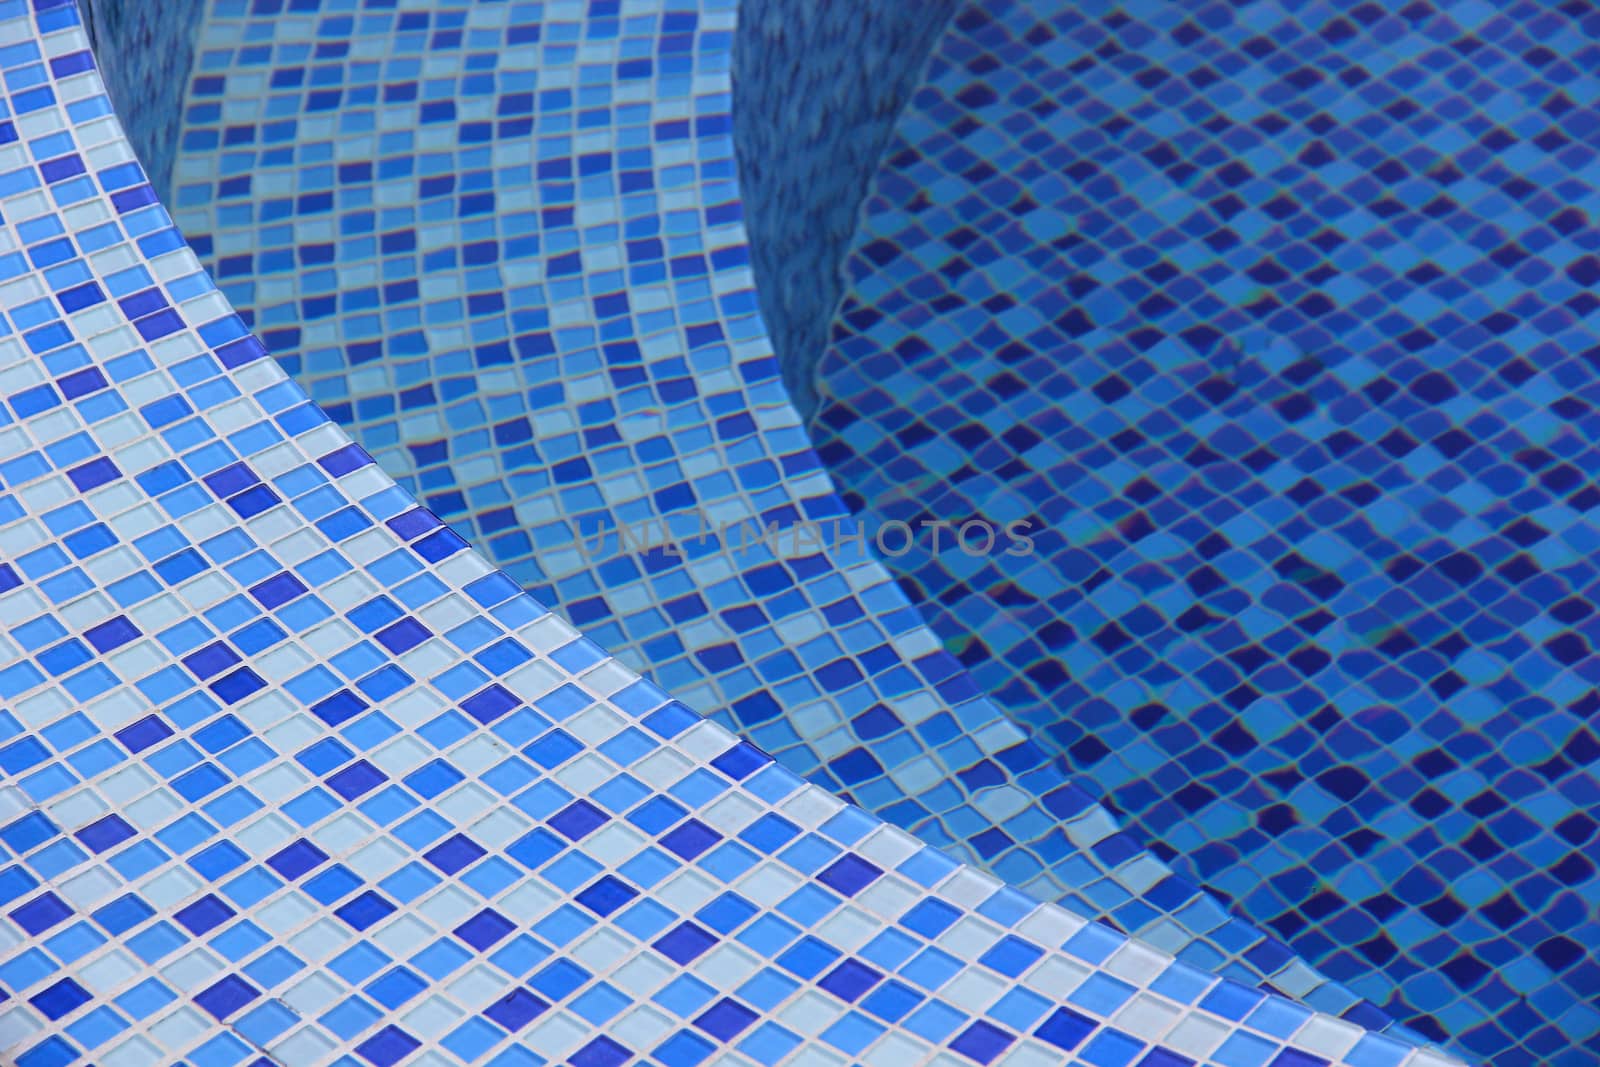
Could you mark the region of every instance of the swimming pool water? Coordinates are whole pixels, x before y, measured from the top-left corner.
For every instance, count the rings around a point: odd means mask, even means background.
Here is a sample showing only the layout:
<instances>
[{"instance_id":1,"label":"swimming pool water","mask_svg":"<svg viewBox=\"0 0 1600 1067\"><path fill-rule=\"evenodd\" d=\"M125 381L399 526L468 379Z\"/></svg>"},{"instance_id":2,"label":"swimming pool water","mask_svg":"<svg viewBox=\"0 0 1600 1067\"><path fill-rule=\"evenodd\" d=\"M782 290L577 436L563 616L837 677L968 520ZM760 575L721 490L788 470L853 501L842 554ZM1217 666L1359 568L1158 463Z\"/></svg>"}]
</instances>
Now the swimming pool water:
<instances>
[{"instance_id":1,"label":"swimming pool water","mask_svg":"<svg viewBox=\"0 0 1600 1067\"><path fill-rule=\"evenodd\" d=\"M1032 518L1038 552L974 559L925 539L887 565L979 685L1186 876L1215 891L1322 970L1414 1027L1493 1062L1533 1062L1600 1052L1596 913L1595 563L1596 246L1594 16L1587 7L1528 4L1049 4L993 0L958 16L885 155L848 263L851 283L820 370L823 402L811 430L848 501L868 522Z\"/></svg>"},{"instance_id":2,"label":"swimming pool water","mask_svg":"<svg viewBox=\"0 0 1600 1067\"><path fill-rule=\"evenodd\" d=\"M1018 638L1079 620L1041 592L976 597L972 570L1050 591L1080 558L1062 543L1147 534L1059 471L1024 481L967 427L1035 432L1088 468L1127 443L1055 383L1143 344L1159 304L1125 315L1069 285L1068 333L1099 315L1108 353L1049 347L1023 311L1060 304L1055 253L1109 247L1128 260L1105 289L1164 284L1230 330L1227 306L1138 261L1142 218L1116 190L1141 166L1182 169L1123 110L1227 182L1235 173L1207 137L1259 167L1265 155L1178 106L1137 50L1181 68L1225 40L1268 72L1326 39L1374 64L1466 77L1362 6L1347 15L1371 40L1272 9L1173 6L1039 12L999 3L940 9L769 4L754 14L729 1L205 0L180 9L94 0L86 7L111 94L94 74L78 9L62 0L0 0L0 235L0 354L0 619L0 1045L28 1067L59 1063L743 1063L1446 1064L1433 1042L1498 1062L1592 1063L1592 966L1579 951L1594 887L1512 816L1574 836L1591 788L1580 744L1564 769L1535 751L1563 720L1539 719L1492 757L1487 720L1356 713L1353 735L1269 694L1236 711L1252 747L1204 706L1174 705L1185 727L1118 710L1128 685L1274 670L1218 644L1212 671L1138 627L1174 598L1109 554L1094 599L1150 652ZM872 532L901 515L1014 517L1019 498L1042 510L1045 552L1025 564L874 553ZM1227 360L1226 445L1283 419L1285 312L1243 331L1266 349ZM1311 560L1324 543L1226 477L1186 522L1143 502L1178 532L1274 522ZM1319 127L1231 52L1208 98L1289 144L1260 101ZM1567 400L1524 380L1447 409L1475 433L1496 404L1572 403L1583 385L1557 366ZM1520 19L1535 37L1569 39L1548 12L1463 5L1450 16L1406 12L1430 41L1458 22ZM1151 346L1115 373L1151 392L1119 413L1194 375L1183 348ZM863 530L795 554L734 534L775 523ZM1422 418L1332 360L1328 376L1383 418ZM1507 110L1543 85L1506 75L1484 112L1535 139ZM1228 635L1266 625L1277 590L1257 609L1215 592ZM1405 102L1327 104L1367 138ZM1526 49L1519 62L1581 97L1573 63ZM1405 725L1467 766L1378 772L1420 757ZM1319 832L1368 842L1380 858L1307 851ZM1527 553L1571 582L1582 541ZM672 529L681 552L622 543L617 529ZM1333 812L1348 764L1383 788ZM1498 656L1489 625L1539 626L1502 611L1462 630ZM1511 911L1479 900L1498 880L1528 914L1489 934ZM1461 915L1419 895L1424 878L1450 878ZM1239 221L1228 266L1275 232ZM1232 300L1215 269L1148 239ZM1544 165L1497 143L1486 169ZM1084 690L1039 692L1049 662ZM1063 152L1099 159L1105 182L1073 170ZM1231 558L1214 566L1242 591L1256 582ZM1306 785L1279 804L1286 756ZM1411 507L1415 498L1388 473L1368 477ZM1442 264L1436 237L1393 223ZM1476 820L1428 814L1436 794ZM1391 878L1390 902L1354 892ZM1292 566L1279 585L1321 586Z\"/></svg>"}]
</instances>

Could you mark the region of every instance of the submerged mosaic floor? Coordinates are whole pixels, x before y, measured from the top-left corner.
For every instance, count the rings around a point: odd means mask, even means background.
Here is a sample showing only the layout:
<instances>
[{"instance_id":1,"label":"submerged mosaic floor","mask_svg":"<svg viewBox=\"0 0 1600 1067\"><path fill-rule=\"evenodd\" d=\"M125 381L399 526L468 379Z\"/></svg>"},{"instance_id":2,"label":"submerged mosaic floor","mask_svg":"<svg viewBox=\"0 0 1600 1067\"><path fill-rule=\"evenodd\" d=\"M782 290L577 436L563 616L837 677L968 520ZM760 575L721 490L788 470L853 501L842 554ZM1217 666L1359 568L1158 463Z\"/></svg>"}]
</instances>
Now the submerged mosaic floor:
<instances>
[{"instance_id":1,"label":"submerged mosaic floor","mask_svg":"<svg viewBox=\"0 0 1600 1067\"><path fill-rule=\"evenodd\" d=\"M1013 699L1016 674L988 656L997 627L1037 624L1004 597L948 651L939 640L970 606L948 587L932 630L865 537L797 548L754 536L764 524L852 523L788 398L757 308L734 160L729 74L735 1L91 0L97 49L112 56L109 100L72 0L0 0L0 1060L19 1065L448 1064L1091 1064L1095 1067L1445 1067L1431 1039L1505 1062L1584 1063L1581 969L1541 985L1508 954L1537 923L1553 939L1584 935L1559 892L1514 936L1487 941L1460 915L1418 948L1404 877L1382 922L1414 970L1377 958L1325 909L1328 852L1281 870L1245 835L1199 817L1179 830L1083 749L1093 737L1136 767L1147 749L1097 704L1074 710L1074 735ZM887 196L941 135L983 148L1045 202L1050 177L983 139L981 117L1003 97L1046 131L999 123L1050 168L1065 162L1045 97L1080 78L1201 156L1129 90L1063 58L1033 24L1009 51L1003 35L1025 8L961 4L885 165L858 241L876 270ZM753 40L816 86L895 76L861 111L895 107L934 33L886 5L845 27L827 6L783 5ZM1047 234L989 230L983 208L1011 186L941 142L942 174L901 204L999 278ZM935 299L922 265L895 297L864 269L819 386L835 406L852 374L905 384L903 367L853 364L884 338L908 365ZM792 140L806 165L769 172L759 211L849 192L871 151L826 131L741 144L765 154ZM1154 26L1206 49L1164 6L1105 15L1120 44L1089 40L1064 10L1054 29L1120 71ZM1231 766L1175 759L1137 784L1175 800L1265 770L1227 746ZM1430 1007L1461 942L1527 1001L1520 1016L1481 991ZM861 438L827 440L829 459L853 485L849 450L906 409L861 386ZM783 305L789 345L818 336L821 290ZM1496 789L1535 818L1551 815L1513 774L1527 746L1508 755ZM1239 362L1232 420L1279 397ZM828 241L803 257L805 277L826 271L848 204L833 203ZM1383 855L1417 846L1358 802ZM942 455L978 450L964 423L948 425ZM673 550L623 543L617 529L673 536ZM979 188L946 217L926 209L971 180ZM1225 39L1226 10L1195 7L1192 18ZM1404 709L1356 721L1387 738ZM833 151L851 167L805 190ZM981 356L952 339L949 352L981 378ZM797 116L784 99L754 99L757 114ZM1326 789L1330 771L1298 750L1296 763ZM931 452L915 431L898 444L910 463ZM1290 747L1244 710L1257 744ZM1019 315L995 305L992 330L1019 331ZM1564 799L1585 804L1577 752ZM1466 779L1420 769L1453 799ZM1091 790L1133 809L1134 833ZM784 77L762 77L750 93L784 94ZM1491 834L1520 832L1469 807ZM1387 20L1373 35L1407 55ZM1388 759L1415 755L1397 732Z\"/></svg>"},{"instance_id":2,"label":"submerged mosaic floor","mask_svg":"<svg viewBox=\"0 0 1600 1067\"><path fill-rule=\"evenodd\" d=\"M821 368L818 448L851 503L868 523L1032 519L1036 552L976 558L926 536L889 566L979 687L1059 754L1185 876L1214 889L1324 972L1420 1030L1494 1063L1593 1063L1600 1054L1599 742L1594 731L1597 627L1596 281L1599 14L1587 3L1056 3L985 0L958 14L887 153L847 267L852 281Z\"/></svg>"},{"instance_id":3,"label":"submerged mosaic floor","mask_svg":"<svg viewBox=\"0 0 1600 1067\"><path fill-rule=\"evenodd\" d=\"M19 1063L1444 1063L1438 1056L1205 971L1047 905L805 783L607 656L423 510L289 380L200 268L122 140L73 7L0 0L0 1043ZM534 5L475 10L426 27L409 13L361 17L447 45L472 41L472 63L495 67L494 45L549 36L546 52L611 71L659 54L664 84L639 94L645 140L664 142L661 198L670 209L649 224L697 251L716 157L699 159L695 130L724 153L726 83L717 73L731 11L642 12L619 24L606 4L535 15ZM470 216L495 195L427 160L408 178L442 197L410 235L428 248L432 213ZM553 261L574 255L594 304L631 299L672 321L686 302L654 303L647 284L621 291L555 232ZM301 55L349 59L352 20L328 17ZM451 119L456 106L420 67L395 95ZM293 207L314 214L336 169L304 165ZM715 401L710 372L667 379ZM544 424L529 446L565 455L559 432ZM606 366L608 337L567 360ZM540 89L557 101L584 94L555 75ZM583 204L582 224L610 228L616 216ZM521 88L491 99L513 112L532 103ZM741 307L739 292L705 288L702 300ZM706 72L694 83L695 42L706 48ZM645 361L625 343L619 368Z\"/></svg>"},{"instance_id":4,"label":"submerged mosaic floor","mask_svg":"<svg viewBox=\"0 0 1600 1067\"><path fill-rule=\"evenodd\" d=\"M758 540L761 523L832 522L845 516L786 399L756 311L735 190L726 83L696 87L695 69L726 75L730 9L662 17L669 45L595 15L535 18L533 8L456 3L340 29L349 53L384 57L382 63L312 62L326 23L216 3L202 27L176 173L177 222L228 298L324 409L370 449L386 472L592 639L693 708L757 743L791 770L1036 895L1106 919L1197 966L1271 988L1374 1028L1390 1020L1170 872L1131 839L973 686L861 544L834 537L787 560L794 539ZM667 522L682 535L681 553L599 541L598 531L624 528L645 542ZM619 41L615 86L569 41ZM486 49L497 43L505 54L484 74ZM721 539L699 536L700 528L736 529Z\"/></svg>"}]
</instances>

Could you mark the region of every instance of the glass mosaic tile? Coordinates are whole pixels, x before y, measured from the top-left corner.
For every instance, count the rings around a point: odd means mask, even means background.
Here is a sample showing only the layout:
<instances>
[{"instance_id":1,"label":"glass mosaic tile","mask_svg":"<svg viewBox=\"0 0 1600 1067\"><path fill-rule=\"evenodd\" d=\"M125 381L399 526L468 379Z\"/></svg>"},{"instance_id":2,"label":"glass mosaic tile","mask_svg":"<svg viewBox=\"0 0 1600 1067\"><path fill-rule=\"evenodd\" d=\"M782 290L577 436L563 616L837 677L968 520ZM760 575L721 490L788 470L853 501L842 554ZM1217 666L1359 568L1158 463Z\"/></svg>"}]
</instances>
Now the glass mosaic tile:
<instances>
[{"instance_id":1,"label":"glass mosaic tile","mask_svg":"<svg viewBox=\"0 0 1600 1067\"><path fill-rule=\"evenodd\" d=\"M733 6L615 20L608 9L457 3L338 25L339 52L312 63L330 24L249 5L215 2L195 42L197 61L175 173L177 222L235 308L324 410L367 447L383 469L538 598L689 706L752 740L791 770L1019 887L1135 934L1197 966L1298 997L1311 1006L1381 1030L1389 1018L1181 879L1127 836L970 682L862 543L829 536L820 551L757 538L763 525L848 521L789 404L756 307L734 177L727 77ZM682 549L643 551L620 540L671 526Z\"/></svg>"},{"instance_id":2,"label":"glass mosaic tile","mask_svg":"<svg viewBox=\"0 0 1600 1067\"><path fill-rule=\"evenodd\" d=\"M0 148L6 310L0 595L6 615L0 839L5 846L1 1037L22 1067L70 1063L468 1063L779 1062L1043 1062L1080 1048L1092 1063L1205 1055L1232 1041L1256 1059L1440 1061L1437 1056L1194 969L1136 940L1033 900L811 786L619 664L466 546L389 479L290 381L205 275L154 196L109 110L73 4L0 0L8 143ZM1197 1002L1236 987L1249 1008L1232 1014ZM670 42L673 14L647 21Z\"/></svg>"},{"instance_id":3,"label":"glass mosaic tile","mask_svg":"<svg viewBox=\"0 0 1600 1067\"><path fill-rule=\"evenodd\" d=\"M792 358L780 369L758 310L735 165L735 0L182 0L0 0L0 1055L23 1067L62 1064L575 1064L1092 1064L1096 1067L1443 1067L1456 1061L1360 994L1305 962L1237 898L1229 909L1132 835L1072 777L1072 759L1037 745L930 628L862 537L782 550L760 527L852 523L782 386L819 334L826 286L775 316ZM849 27L834 8L787 5L745 37L744 68L801 40L828 42L806 71L816 87L868 52L859 145L818 133L802 152L842 155L825 238L802 265L815 278L837 254L846 210L949 8L917 21L888 7ZM801 113L763 97L741 148L763 152ZM630 545L617 533L653 523L673 533L676 551ZM796 196L781 180L760 194L760 215ZM963 6L940 48L973 29ZM753 78L751 94L778 94L782 78Z\"/></svg>"},{"instance_id":4,"label":"glass mosaic tile","mask_svg":"<svg viewBox=\"0 0 1600 1067\"><path fill-rule=\"evenodd\" d=\"M959 12L887 150L848 259L849 287L819 371L818 451L865 523L1034 520L1035 553L975 555L925 537L887 565L976 683L1186 877L1211 890L1328 975L1419 1031L1494 1064L1595 1063L1600 1050L1595 699L1595 377L1597 15L1591 5L1526 3L1057 3L984 0Z\"/></svg>"}]
</instances>

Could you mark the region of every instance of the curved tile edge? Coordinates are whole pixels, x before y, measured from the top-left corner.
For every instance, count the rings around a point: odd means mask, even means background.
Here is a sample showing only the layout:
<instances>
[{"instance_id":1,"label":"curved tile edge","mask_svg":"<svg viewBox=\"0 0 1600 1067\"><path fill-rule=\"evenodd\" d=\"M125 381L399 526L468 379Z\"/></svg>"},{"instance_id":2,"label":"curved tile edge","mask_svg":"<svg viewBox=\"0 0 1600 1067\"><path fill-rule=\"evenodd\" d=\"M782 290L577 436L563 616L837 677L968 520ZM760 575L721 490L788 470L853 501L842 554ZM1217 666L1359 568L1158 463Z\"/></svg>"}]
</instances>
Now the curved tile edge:
<instances>
[{"instance_id":1,"label":"curved tile edge","mask_svg":"<svg viewBox=\"0 0 1600 1067\"><path fill-rule=\"evenodd\" d=\"M727 898L713 857L736 854L747 933L768 918L813 943L955 961L962 1022L938 1041L978 1061L1119 1039L1091 1003L1051 1010L1059 997L1118 973L1140 984L1139 1011L1116 1010L1119 1024L1182 1051L1240 1038L1288 1063L1444 1063L1439 1056L1205 975L1051 905L1039 905L804 783L622 669L441 528L404 533L415 506L290 383L212 289L158 205L134 199L144 181L110 114L71 5L41 0L34 9L0 3L0 33L16 41L15 68L50 72L10 98L16 127L30 147L60 131L59 108L72 117L72 142L47 147L0 185L7 234L32 249L67 237L92 251L98 277L144 265L176 301L135 319L103 301L65 309L7 339L3 386L15 412L0 470L11 496L0 609L52 620L9 646L0 690L11 705L2 800L7 847L25 860L7 868L4 983L21 994L71 961L72 977L0 1008L20 1064L65 1062L96 1034L77 1023L147 1010L116 1047L209 1061L266 1044L290 1063L324 1062L350 1051L372 1063L467 1060L455 1046L521 1047L617 1059L621 1047L481 960L447 986L440 974L411 1030L369 1011L290 1022L270 1039L247 1036L337 998L364 964L429 940L425 972L498 945L536 957L544 937L601 985L666 983L722 995L689 1026L639 1003L609 1017L702 1044L796 1039L784 1053L838 1060L826 1036L779 1031L849 1014L822 982L794 986L773 1009L746 1007L751 945L730 939L694 954L653 934L684 930L688 908ZM295 686L357 629L334 616L247 663L214 641L182 656L145 635L158 629L173 642L206 604L247 595L260 605L368 605L381 588L416 606L392 664L425 677L377 710L343 687L313 700ZM485 684L430 633L475 616L529 654ZM266 481L294 472L321 479L348 503L330 528L306 527L263 503ZM603 789L621 781L621 792L675 791L700 816L652 841L636 824L605 815ZM513 761L508 734L556 762L514 801L494 798L493 772ZM394 782L404 767L448 767L464 765L470 789L418 799ZM139 420L175 408L198 438L183 467ZM785 822L810 849L777 856L733 844L732 837ZM25 269L4 286L9 318L52 297L44 274ZM160 859L197 831L196 819L228 828L186 868ZM903 1029L873 1034L874 1051L932 1055L937 1047ZM402 909L399 874L432 875L419 859L448 875ZM1019 1002L1049 1015L1028 1038L1005 1028ZM317 961L284 972L289 946ZM44 657L59 686L20 653L55 653ZM147 553L182 546L142 565L125 542ZM303 969L290 991L253 1003Z\"/></svg>"},{"instance_id":2,"label":"curved tile edge","mask_svg":"<svg viewBox=\"0 0 1600 1067\"><path fill-rule=\"evenodd\" d=\"M800 514L819 522L845 513L780 386L753 297L727 134L728 1L712 5L699 34L693 11L673 14L674 63L645 83L636 57L625 85L588 87L591 103L616 90L622 110L666 117L660 145L645 140L649 122L587 128L590 148L616 143L636 185L618 198L603 175L584 180L578 206L654 234L665 223L675 257L711 248L711 280L663 281L664 261L573 227L572 191L562 187L564 91L530 93L530 82L570 84L577 53L564 41L589 32L563 8L545 45L529 4L480 11L472 35L423 33L423 26L463 26L464 0L439 0L406 13L404 27L372 15L323 42L316 19L278 20L274 4L215 0L197 45L204 69L191 83L174 193L180 228L215 267L223 292L295 378L409 490L543 601L570 613L592 639L692 707L769 750L787 768L1021 888L1145 939L1193 965L1279 992L1373 1029L1390 1024L1383 1012L1332 982L1154 858L1003 715L931 633L876 559L841 544L792 560L764 545L724 550L712 561L657 552L571 568L570 544L587 537L584 519L685 521L691 545L697 516L685 496L756 526ZM400 324L384 332L330 313L348 295L357 308L370 309L372 274L428 274L432 290L483 298L488 316L439 319L441 346ZM429 256L381 255L392 238L401 250L418 237L403 197L375 240L357 210L350 240L328 241L332 206L425 163ZM425 47L432 88L456 78L464 93L460 146L448 153L438 140L440 118L405 66ZM509 21L506 52L494 62L497 91L510 114L484 147L485 80L467 41ZM759 622L725 627L710 621L661 629L687 608L671 599L706 583L718 614L730 604ZM371 58L395 50L402 68L385 81L386 150L369 157ZM460 265L487 235L507 241L502 279L482 283ZM343 164L291 210L276 191L299 180L295 159L323 165L336 153ZM632 319L618 281L571 275L572 257L629 263L627 302L649 309ZM574 426L638 443L598 449L565 463L559 429ZM662 447L682 432L697 476L658 479ZM536 287L539 242L564 251L550 310ZM486 191L488 159L537 149L540 168L498 170ZM305 56L318 53L315 115L301 112ZM617 426L591 412L595 389L628 413ZM140 48L156 8L123 8L147 23L121 22ZM452 198L450 164L462 172L461 217L449 233ZM540 116L556 119L556 136L530 141L536 97ZM467 402L496 410L494 442L483 416L456 419ZM531 423L556 460L527 459ZM602 382L593 337L607 338L606 373L627 377ZM296 0L292 10L306 16L337 0ZM468 350L447 337L452 328L487 342ZM305 212L305 236L285 244L284 231ZM283 271L301 251L319 270ZM569 496L605 497L606 509L569 501ZM672 203L635 214L658 191ZM417 390L419 369L445 379ZM346 51L369 59L346 65L329 60ZM528 209L535 188L543 206L536 220ZM330 291L329 277L357 279ZM327 99L349 104L330 117Z\"/></svg>"}]
</instances>

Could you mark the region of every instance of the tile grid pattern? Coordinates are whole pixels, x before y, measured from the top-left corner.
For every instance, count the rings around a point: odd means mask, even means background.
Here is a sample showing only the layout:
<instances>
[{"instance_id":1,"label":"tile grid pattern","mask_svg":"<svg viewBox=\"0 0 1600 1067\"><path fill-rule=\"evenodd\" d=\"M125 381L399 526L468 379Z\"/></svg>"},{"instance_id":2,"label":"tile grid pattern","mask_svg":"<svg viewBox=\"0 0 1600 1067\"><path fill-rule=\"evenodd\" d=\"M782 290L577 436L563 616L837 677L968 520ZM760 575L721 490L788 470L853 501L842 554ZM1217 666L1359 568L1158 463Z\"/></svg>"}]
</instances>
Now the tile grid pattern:
<instances>
[{"instance_id":1,"label":"tile grid pattern","mask_svg":"<svg viewBox=\"0 0 1600 1067\"><path fill-rule=\"evenodd\" d=\"M788 404L755 307L733 175L726 73L733 7L658 13L649 8L436 2L400 13L366 10L357 19L303 0L288 19L276 7L218 1L202 31L177 172L177 220L235 306L316 400L426 505L601 645L691 706L773 753L786 767L1036 895L1110 921L1197 966L1280 991L1372 1027L1389 1020L1153 860L973 686L884 573L854 542L798 554L735 534L732 545L695 537L702 511L715 523L830 522L844 513ZM575 547L602 529L656 529L677 523L687 556L621 550L614 535L587 559Z\"/></svg>"},{"instance_id":2,"label":"tile grid pattern","mask_svg":"<svg viewBox=\"0 0 1600 1067\"><path fill-rule=\"evenodd\" d=\"M213 287L154 198L109 110L73 6L64 0L0 1L0 79L5 86L0 169L3 443L0 447L0 611L17 620L2 643L0 782L0 1044L24 1067L94 1060L103 1064L319 1063L624 1063L646 1052L663 1065L704 1062L1054 1062L1080 1048L1086 1062L1179 1065L1204 1056L1235 1064L1432 1064L1440 1057L1194 969L972 871L802 781L610 659L430 518L290 382Z\"/></svg>"},{"instance_id":3,"label":"tile grid pattern","mask_svg":"<svg viewBox=\"0 0 1600 1067\"><path fill-rule=\"evenodd\" d=\"M1592 1063L1600 1047L1600 962L1596 961L1600 791L1594 716L1595 348L1597 83L1597 18L1588 4L1028 4L995 0L964 8L896 138L851 257L855 281L824 363L818 449L865 522L1033 518L1044 532L1032 557L975 559L923 542L892 566L981 687L1063 756L1187 876L1220 892L1325 972L1424 1031L1499 1064Z\"/></svg>"}]
</instances>

